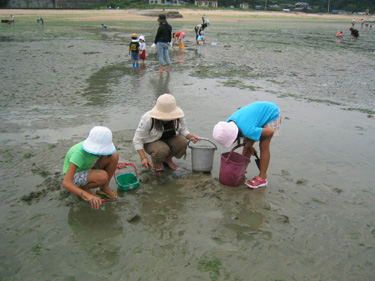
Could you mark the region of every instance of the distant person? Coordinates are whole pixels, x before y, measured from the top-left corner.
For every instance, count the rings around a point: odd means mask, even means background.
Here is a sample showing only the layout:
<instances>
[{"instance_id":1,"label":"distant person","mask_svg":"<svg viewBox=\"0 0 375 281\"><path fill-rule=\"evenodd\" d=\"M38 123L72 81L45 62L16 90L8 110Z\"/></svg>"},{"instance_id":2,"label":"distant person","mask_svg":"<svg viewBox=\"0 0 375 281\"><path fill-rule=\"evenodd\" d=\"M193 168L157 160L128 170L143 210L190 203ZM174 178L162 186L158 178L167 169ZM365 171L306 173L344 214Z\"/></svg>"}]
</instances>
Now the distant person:
<instances>
[{"instance_id":1,"label":"distant person","mask_svg":"<svg viewBox=\"0 0 375 281\"><path fill-rule=\"evenodd\" d=\"M172 46L174 45L177 40L179 44L179 47L182 47L183 44L182 41L185 37L186 36L185 32L181 31L176 32L178 33L173 33L173 39Z\"/></svg>"},{"instance_id":2,"label":"distant person","mask_svg":"<svg viewBox=\"0 0 375 281\"><path fill-rule=\"evenodd\" d=\"M361 19L361 30L363 30L364 23L364 19Z\"/></svg>"},{"instance_id":3,"label":"distant person","mask_svg":"<svg viewBox=\"0 0 375 281\"><path fill-rule=\"evenodd\" d=\"M139 46L140 51L140 55L139 56L142 64L144 64L144 62L146 58L146 47L145 38L144 36L140 36L139 38L139 42L140 48Z\"/></svg>"},{"instance_id":4,"label":"distant person","mask_svg":"<svg viewBox=\"0 0 375 281\"><path fill-rule=\"evenodd\" d=\"M43 18L40 18L41 22L41 25L44 25L44 22Z\"/></svg>"},{"instance_id":5,"label":"distant person","mask_svg":"<svg viewBox=\"0 0 375 281\"><path fill-rule=\"evenodd\" d=\"M356 19L354 17L352 20L352 27L354 27L356 23Z\"/></svg>"},{"instance_id":6,"label":"distant person","mask_svg":"<svg viewBox=\"0 0 375 281\"><path fill-rule=\"evenodd\" d=\"M139 155L142 165L146 168L158 172L163 172L163 162L172 170L176 170L180 167L173 161L174 157L179 159L185 155L187 147L187 140L191 138L194 143L198 141L198 136L192 134L188 131L184 113L176 104L175 96L168 94L163 94L157 99L156 104L151 110L146 112L141 118L133 139L133 144ZM146 153L151 156L151 161L147 158Z\"/></svg>"},{"instance_id":7,"label":"distant person","mask_svg":"<svg viewBox=\"0 0 375 281\"><path fill-rule=\"evenodd\" d=\"M206 20L205 13L202 17L202 24L205 24Z\"/></svg>"},{"instance_id":8,"label":"distant person","mask_svg":"<svg viewBox=\"0 0 375 281\"><path fill-rule=\"evenodd\" d=\"M154 44L156 44L158 52L159 61L160 67L158 71L159 73L163 73L163 68L165 62L167 66L167 67L166 71L169 72L170 70L171 63L169 55L169 47L171 43L172 39L172 26L168 24L168 22L166 18L166 15L160 14L158 20L157 20L159 25L156 36L155 37Z\"/></svg>"},{"instance_id":9,"label":"distant person","mask_svg":"<svg viewBox=\"0 0 375 281\"><path fill-rule=\"evenodd\" d=\"M351 31L351 37L355 39L357 39L359 37L359 33L357 29L353 28L348 29Z\"/></svg>"},{"instance_id":10,"label":"distant person","mask_svg":"<svg viewBox=\"0 0 375 281\"><path fill-rule=\"evenodd\" d=\"M343 37L343 33L344 32L340 31L336 33L336 37Z\"/></svg>"},{"instance_id":11,"label":"distant person","mask_svg":"<svg viewBox=\"0 0 375 281\"><path fill-rule=\"evenodd\" d=\"M365 25L365 31L369 30L368 29L368 22L366 22Z\"/></svg>"},{"instance_id":12,"label":"distant person","mask_svg":"<svg viewBox=\"0 0 375 281\"><path fill-rule=\"evenodd\" d=\"M279 135L281 123L280 111L277 105L274 103L266 101L257 101L241 108L234 112L226 121L222 121L216 124L213 130L213 138L219 143L225 147L230 147L237 139L238 145L243 137L244 148L241 154L249 158L257 152L253 146L255 142L259 141L260 155L260 169L259 174L245 183L246 186L252 189L268 186L267 175L267 171L270 160L270 145L272 137Z\"/></svg>"},{"instance_id":13,"label":"distant person","mask_svg":"<svg viewBox=\"0 0 375 281\"><path fill-rule=\"evenodd\" d=\"M107 25L106 24L102 24L103 29L107 29Z\"/></svg>"},{"instance_id":14,"label":"distant person","mask_svg":"<svg viewBox=\"0 0 375 281\"><path fill-rule=\"evenodd\" d=\"M15 21L15 16L13 15L11 15L11 23L13 23L14 25Z\"/></svg>"},{"instance_id":15,"label":"distant person","mask_svg":"<svg viewBox=\"0 0 375 281\"><path fill-rule=\"evenodd\" d=\"M205 24L200 24L196 25L194 29L195 31L196 36L196 40L197 40L199 35L201 35L202 31L205 31L203 30L207 27L207 23L203 23Z\"/></svg>"},{"instance_id":16,"label":"distant person","mask_svg":"<svg viewBox=\"0 0 375 281\"><path fill-rule=\"evenodd\" d=\"M197 44L201 44L200 45L204 44L206 39L204 35L202 34L198 36L197 40Z\"/></svg>"},{"instance_id":17,"label":"distant person","mask_svg":"<svg viewBox=\"0 0 375 281\"><path fill-rule=\"evenodd\" d=\"M88 201L93 209L99 209L102 203L101 199L93 193L92 189L99 188L96 192L96 194L116 199L118 194L109 187L110 180L113 176L119 160L119 155L112 141L112 132L107 127L95 126L90 131L86 140L80 142L69 149L66 155L64 163L63 172L64 178L62 184L64 188L73 193Z\"/></svg>"},{"instance_id":18,"label":"distant person","mask_svg":"<svg viewBox=\"0 0 375 281\"><path fill-rule=\"evenodd\" d=\"M370 22L370 28L368 29L372 30L372 22Z\"/></svg>"},{"instance_id":19,"label":"distant person","mask_svg":"<svg viewBox=\"0 0 375 281\"><path fill-rule=\"evenodd\" d=\"M131 56L132 64L133 68L139 68L139 62L140 58L139 55L140 49L140 45L137 36L138 35L134 33L131 35L131 39L132 39L129 45L129 53Z\"/></svg>"}]
</instances>

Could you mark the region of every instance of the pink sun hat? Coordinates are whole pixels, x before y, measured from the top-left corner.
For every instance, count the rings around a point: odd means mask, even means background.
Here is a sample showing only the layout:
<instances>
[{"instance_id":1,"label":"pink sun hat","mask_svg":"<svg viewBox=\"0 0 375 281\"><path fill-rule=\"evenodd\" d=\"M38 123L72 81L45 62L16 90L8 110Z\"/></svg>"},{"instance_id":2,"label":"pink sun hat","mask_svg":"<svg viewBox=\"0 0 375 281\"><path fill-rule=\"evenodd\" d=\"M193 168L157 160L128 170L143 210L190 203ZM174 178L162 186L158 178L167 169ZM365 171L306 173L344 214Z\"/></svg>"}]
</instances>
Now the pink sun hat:
<instances>
[{"instance_id":1,"label":"pink sun hat","mask_svg":"<svg viewBox=\"0 0 375 281\"><path fill-rule=\"evenodd\" d=\"M219 143L225 147L229 147L233 144L237 137L239 129L238 129L237 125L233 122L229 122L219 121L215 126L213 130L213 138Z\"/></svg>"}]
</instances>

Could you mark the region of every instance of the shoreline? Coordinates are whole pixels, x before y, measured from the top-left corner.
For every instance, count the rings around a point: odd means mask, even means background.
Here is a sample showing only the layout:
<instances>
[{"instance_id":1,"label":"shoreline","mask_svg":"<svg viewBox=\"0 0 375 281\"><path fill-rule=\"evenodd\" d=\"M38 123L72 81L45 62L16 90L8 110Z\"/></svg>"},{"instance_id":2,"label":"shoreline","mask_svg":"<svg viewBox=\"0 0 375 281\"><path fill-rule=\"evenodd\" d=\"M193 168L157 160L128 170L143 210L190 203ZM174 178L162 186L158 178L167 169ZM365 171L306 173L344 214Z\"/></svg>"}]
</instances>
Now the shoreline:
<instances>
[{"instance_id":1,"label":"shoreline","mask_svg":"<svg viewBox=\"0 0 375 281\"><path fill-rule=\"evenodd\" d=\"M278 20L307 20L341 21L345 20L352 21L350 20L358 15L319 14L313 14L300 12L256 11L251 10L245 11L220 10L168 9L163 12L174 11L178 11L184 18L173 18L172 21L197 21L197 16L200 20L201 15L205 14L208 19L218 22L234 21L232 20L241 21ZM114 9L96 10L72 10L66 9L62 10L46 9L2 9L0 12L0 18L9 17L11 14L16 16L16 21L24 18L26 20L29 16L48 17L59 16L58 20L90 21L101 20L114 21L123 20L125 16L127 21L154 21L154 17L147 15L148 12L154 12L159 9L147 9L143 10L135 9L118 10ZM375 18L374 16L362 16L362 18L369 19ZM49 18L49 21L55 21ZM79 16L84 14L84 17ZM160 10L161 13L164 11Z\"/></svg>"}]
</instances>

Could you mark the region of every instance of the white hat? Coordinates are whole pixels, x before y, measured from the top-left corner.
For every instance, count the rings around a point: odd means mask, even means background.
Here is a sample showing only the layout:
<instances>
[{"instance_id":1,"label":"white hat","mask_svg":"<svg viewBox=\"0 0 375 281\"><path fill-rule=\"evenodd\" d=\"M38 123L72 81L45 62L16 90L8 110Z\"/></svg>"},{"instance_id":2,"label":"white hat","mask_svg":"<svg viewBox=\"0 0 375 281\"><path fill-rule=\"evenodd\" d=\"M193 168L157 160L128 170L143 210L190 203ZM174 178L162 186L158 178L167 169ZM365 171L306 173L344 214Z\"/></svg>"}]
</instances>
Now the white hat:
<instances>
[{"instance_id":1,"label":"white hat","mask_svg":"<svg viewBox=\"0 0 375 281\"><path fill-rule=\"evenodd\" d=\"M117 150L112 142L112 134L111 130L106 127L98 126L94 126L90 131L89 135L83 144L83 150L89 153L96 155L111 155Z\"/></svg>"},{"instance_id":2,"label":"white hat","mask_svg":"<svg viewBox=\"0 0 375 281\"><path fill-rule=\"evenodd\" d=\"M173 95L168 94L164 94L158 97L156 104L153 109L150 110L148 114L151 117L159 120L166 121L174 120L180 118L184 116L184 112L178 107L176 105L176 101Z\"/></svg>"},{"instance_id":3,"label":"white hat","mask_svg":"<svg viewBox=\"0 0 375 281\"><path fill-rule=\"evenodd\" d=\"M139 35L139 40L141 40L145 41L145 39L143 35L141 35L140 37Z\"/></svg>"},{"instance_id":4,"label":"white hat","mask_svg":"<svg viewBox=\"0 0 375 281\"><path fill-rule=\"evenodd\" d=\"M219 143L225 147L229 147L233 144L236 139L238 135L239 130L237 126L234 122L229 122L219 121L215 126L213 130L213 138Z\"/></svg>"}]
</instances>

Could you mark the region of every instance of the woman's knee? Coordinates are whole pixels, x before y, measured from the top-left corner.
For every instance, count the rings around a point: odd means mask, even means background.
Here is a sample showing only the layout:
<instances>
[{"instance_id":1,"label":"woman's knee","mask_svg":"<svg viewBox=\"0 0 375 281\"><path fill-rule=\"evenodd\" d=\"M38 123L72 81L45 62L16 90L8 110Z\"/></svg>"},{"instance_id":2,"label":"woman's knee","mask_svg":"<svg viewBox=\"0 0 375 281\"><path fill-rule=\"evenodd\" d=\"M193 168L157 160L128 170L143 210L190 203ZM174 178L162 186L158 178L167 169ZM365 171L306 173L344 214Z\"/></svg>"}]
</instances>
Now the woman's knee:
<instances>
[{"instance_id":1,"label":"woman's knee","mask_svg":"<svg viewBox=\"0 0 375 281\"><path fill-rule=\"evenodd\" d=\"M155 141L155 142L148 144L145 147L145 151L154 158L159 161L161 161L165 159L170 153L170 148L165 142L161 141Z\"/></svg>"},{"instance_id":2,"label":"woman's knee","mask_svg":"<svg viewBox=\"0 0 375 281\"><path fill-rule=\"evenodd\" d=\"M186 138L180 135L175 137L167 143L169 144L171 150L172 156L175 156L176 158L180 158L186 153L187 147L187 142Z\"/></svg>"}]
</instances>

